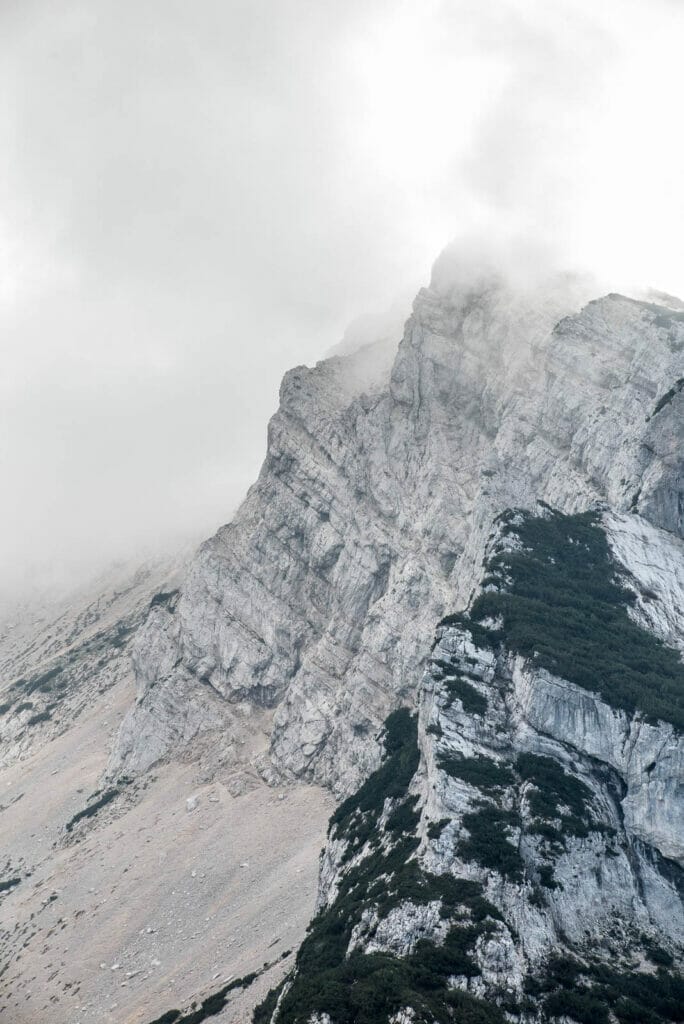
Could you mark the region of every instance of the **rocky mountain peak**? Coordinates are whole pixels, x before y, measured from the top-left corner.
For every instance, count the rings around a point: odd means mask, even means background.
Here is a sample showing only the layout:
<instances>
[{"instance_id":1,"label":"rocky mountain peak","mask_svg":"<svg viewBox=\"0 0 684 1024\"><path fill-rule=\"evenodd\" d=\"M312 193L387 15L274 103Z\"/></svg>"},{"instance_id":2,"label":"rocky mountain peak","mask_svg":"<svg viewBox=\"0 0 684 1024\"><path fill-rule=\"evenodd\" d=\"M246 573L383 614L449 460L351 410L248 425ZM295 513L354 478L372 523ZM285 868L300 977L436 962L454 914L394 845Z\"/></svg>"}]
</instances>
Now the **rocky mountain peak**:
<instances>
[{"instance_id":1,"label":"rocky mountain peak","mask_svg":"<svg viewBox=\"0 0 684 1024\"><path fill-rule=\"evenodd\" d=\"M320 864L318 912L287 976L256 1010L255 1024L443 1024L447 1021L604 1024L682 1020L681 964L684 940L682 819L684 642L684 316L677 299L594 294L591 283L568 274L530 275L523 250L503 274L492 257L449 250L436 263L429 287L419 291L402 332L356 341L312 367L298 366L285 375L262 469L235 518L200 547L180 581L150 593L135 587L135 612L115 656L117 694L126 707L100 787L86 806L71 807L74 845L104 818L140 805L150 781L192 767L198 787L224 787L231 799L245 800L249 842L257 826L248 813L252 791L269 820L295 821L268 810L275 786L322 812L332 793L337 801ZM257 969L208 989L190 1010L165 1010L154 1024L193 1024L224 1012L235 1021L274 964L265 944ZM80 665L103 672L103 651L96 645ZM84 708L86 670L78 678L76 713ZM311 849L322 819L312 819L304 832ZM36 686L53 682L36 666ZM133 664L135 696L127 689Z\"/></svg>"},{"instance_id":2,"label":"rocky mountain peak","mask_svg":"<svg viewBox=\"0 0 684 1024\"><path fill-rule=\"evenodd\" d=\"M189 571L174 612L156 608L135 643L139 693L112 757L110 771L139 771L170 753L169 736L187 744L198 732L223 729L241 700L275 709L269 770L317 779L345 793L366 775L380 753L369 739L388 711L412 691L435 623L450 607L465 606L481 580L483 552L494 518L508 507L535 508L539 499L569 514L603 501L619 512L640 513L655 526L680 537L684 531L681 482L681 394L658 407L680 376L684 325L672 310L614 295L578 303L584 282L532 291L497 284L456 303L446 282L449 253L436 266L431 287L419 292L387 377L378 374L365 389L366 363L375 363L372 346L289 372L282 383L280 407L269 426L268 451L262 472L234 521L203 545Z\"/></svg>"}]
</instances>

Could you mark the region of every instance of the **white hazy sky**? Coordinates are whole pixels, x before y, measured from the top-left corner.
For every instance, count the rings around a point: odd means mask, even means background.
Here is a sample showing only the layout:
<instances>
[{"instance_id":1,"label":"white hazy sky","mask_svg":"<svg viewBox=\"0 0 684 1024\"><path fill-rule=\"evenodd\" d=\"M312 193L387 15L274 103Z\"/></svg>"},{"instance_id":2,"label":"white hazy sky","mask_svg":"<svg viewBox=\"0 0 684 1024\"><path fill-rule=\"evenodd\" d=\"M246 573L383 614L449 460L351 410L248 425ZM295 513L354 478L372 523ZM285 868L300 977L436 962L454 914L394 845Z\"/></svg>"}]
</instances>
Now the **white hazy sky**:
<instances>
[{"instance_id":1,"label":"white hazy sky","mask_svg":"<svg viewBox=\"0 0 684 1024\"><path fill-rule=\"evenodd\" d=\"M448 0L0 0L0 569L0 590L59 577L193 533L200 536L227 519L258 470L281 375L290 365L319 359L359 313L381 310L425 281L435 255L453 236L511 232L550 245L568 266L684 294L682 76L684 5L677 0Z\"/></svg>"}]
</instances>

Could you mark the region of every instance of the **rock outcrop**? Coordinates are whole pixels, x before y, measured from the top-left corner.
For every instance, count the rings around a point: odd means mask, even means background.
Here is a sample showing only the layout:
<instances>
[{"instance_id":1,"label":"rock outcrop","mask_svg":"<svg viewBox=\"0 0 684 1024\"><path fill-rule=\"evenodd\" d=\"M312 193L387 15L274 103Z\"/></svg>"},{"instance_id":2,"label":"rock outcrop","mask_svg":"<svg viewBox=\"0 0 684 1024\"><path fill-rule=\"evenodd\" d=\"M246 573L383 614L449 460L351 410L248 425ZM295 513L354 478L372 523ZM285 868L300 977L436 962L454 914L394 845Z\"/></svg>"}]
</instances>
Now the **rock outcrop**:
<instances>
[{"instance_id":1,"label":"rock outcrop","mask_svg":"<svg viewBox=\"0 0 684 1024\"><path fill-rule=\"evenodd\" d=\"M505 1022L575 1021L593 1024L681 1021L684 992L684 803L681 798L684 775L684 667L674 649L660 645L640 621L644 589L609 550L604 532L608 523L623 553L647 535L656 568L667 551L675 560L674 577L684 564L684 545L617 514L564 516L542 507L540 517L513 511L499 519L487 553L485 584L466 615L451 615L440 624L420 690L417 717L402 709L387 718L382 766L333 815L321 864L319 908L290 977L256 1010L256 1023L309 1024L324 1017L332 1022L449 1021ZM615 686L601 673L608 632L619 637L623 661ZM582 679L582 660L597 667L592 690L548 670L552 661ZM658 720L646 709L666 691L670 677L675 684ZM659 593L649 588L649 602L659 607L669 591L663 579ZM564 622L578 661L566 661Z\"/></svg>"},{"instance_id":2,"label":"rock outcrop","mask_svg":"<svg viewBox=\"0 0 684 1024\"><path fill-rule=\"evenodd\" d=\"M107 693L132 677L130 651L134 637L164 590L174 588L182 577L186 559L179 557L154 560L142 566L117 566L91 582L67 594L25 603L0 614L0 769L10 766L69 730L81 714L101 698L105 707Z\"/></svg>"},{"instance_id":3,"label":"rock outcrop","mask_svg":"<svg viewBox=\"0 0 684 1024\"><path fill-rule=\"evenodd\" d=\"M680 538L684 533L682 474L683 393L673 388L683 371L684 317L677 309L611 295L586 303L586 285L557 279L520 294L494 278L466 288L453 281L448 252L436 264L431 285L419 293L389 374L372 348L287 373L282 385L280 407L269 427L267 456L259 478L234 519L201 547L172 606L155 608L135 643L138 698L123 726L109 766L109 775L140 773L159 760L190 749L202 733L218 737L212 748L226 758L219 736L234 733L235 708L245 703L275 708L270 761L263 771L311 779L329 785L340 795L351 791L377 764L380 750L373 738L389 710L412 698L435 622L449 609L465 605L479 582L483 554L494 517L507 507L534 508L538 498L567 513L603 501L618 513L637 512L653 527Z\"/></svg>"}]
</instances>

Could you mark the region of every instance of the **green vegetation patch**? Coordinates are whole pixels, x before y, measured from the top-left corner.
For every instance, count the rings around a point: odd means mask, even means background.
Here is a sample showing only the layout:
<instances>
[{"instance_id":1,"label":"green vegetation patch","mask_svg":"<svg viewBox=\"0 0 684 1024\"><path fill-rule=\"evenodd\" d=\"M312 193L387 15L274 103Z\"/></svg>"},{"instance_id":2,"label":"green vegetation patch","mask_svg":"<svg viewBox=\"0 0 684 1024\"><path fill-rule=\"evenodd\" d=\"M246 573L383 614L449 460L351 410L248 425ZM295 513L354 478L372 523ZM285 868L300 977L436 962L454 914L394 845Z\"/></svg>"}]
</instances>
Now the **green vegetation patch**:
<instances>
[{"instance_id":1,"label":"green vegetation patch","mask_svg":"<svg viewBox=\"0 0 684 1024\"><path fill-rule=\"evenodd\" d=\"M408 797L403 801L389 814L386 824L386 830L395 835L404 833L415 832L420 818L420 814L416 807L419 800L418 796Z\"/></svg>"},{"instance_id":2,"label":"green vegetation patch","mask_svg":"<svg viewBox=\"0 0 684 1024\"><path fill-rule=\"evenodd\" d=\"M227 1004L229 994L237 989L243 989L249 987L260 975L263 971L257 971L233 980L214 993L206 997L198 1006L194 1006L189 1012L185 1013L177 1009L168 1010L149 1024L200 1024L207 1019L221 1013ZM264 965L263 970L272 965Z\"/></svg>"},{"instance_id":3,"label":"green vegetation patch","mask_svg":"<svg viewBox=\"0 0 684 1024\"><path fill-rule=\"evenodd\" d=\"M450 706L454 699L460 700L465 712L469 714L485 715L487 708L487 699L474 686L461 676L443 678L442 683L448 694Z\"/></svg>"},{"instance_id":4,"label":"green vegetation patch","mask_svg":"<svg viewBox=\"0 0 684 1024\"><path fill-rule=\"evenodd\" d=\"M464 860L473 861L484 867L496 870L510 881L522 881L524 863L517 847L510 839L510 829L521 824L516 812L504 810L490 803L483 803L479 809L463 816L463 824L470 834L458 843L457 852Z\"/></svg>"},{"instance_id":5,"label":"green vegetation patch","mask_svg":"<svg viewBox=\"0 0 684 1024\"><path fill-rule=\"evenodd\" d=\"M59 678L64 672L64 665L58 664L48 670L30 678L22 677L17 679L10 685L9 690L25 697L25 698L36 692L49 693L64 689L67 685L64 679ZM32 706L28 701L18 707Z\"/></svg>"},{"instance_id":6,"label":"green vegetation patch","mask_svg":"<svg viewBox=\"0 0 684 1024\"><path fill-rule=\"evenodd\" d=\"M27 695L37 691L46 693L52 691L56 685L56 679L63 672L64 668L62 665L57 665L49 670L27 681L23 681L22 688Z\"/></svg>"},{"instance_id":7,"label":"green vegetation patch","mask_svg":"<svg viewBox=\"0 0 684 1024\"><path fill-rule=\"evenodd\" d=\"M583 838L587 836L593 823L589 812L592 796L591 790L585 783L566 772L558 762L552 758L524 752L517 757L516 768L522 779L532 783L533 787L528 794L528 802L531 813L537 820L530 830L551 838L544 822L560 819L562 834Z\"/></svg>"},{"instance_id":8,"label":"green vegetation patch","mask_svg":"<svg viewBox=\"0 0 684 1024\"><path fill-rule=\"evenodd\" d=\"M428 838L435 840L440 837L444 829L449 823L451 819L447 818L443 818L438 821L433 821L428 825L427 830Z\"/></svg>"},{"instance_id":9,"label":"green vegetation patch","mask_svg":"<svg viewBox=\"0 0 684 1024\"><path fill-rule=\"evenodd\" d=\"M646 952L646 955L651 962L662 967L672 967L674 962L672 955L663 948L649 936L642 935L641 939Z\"/></svg>"},{"instance_id":10,"label":"green vegetation patch","mask_svg":"<svg viewBox=\"0 0 684 1024\"><path fill-rule=\"evenodd\" d=\"M509 880L519 881L523 878L524 862L518 848L511 840L510 829L520 828L547 841L549 854L562 852L567 835L585 838L591 830L600 827L592 821L589 811L592 793L588 786L567 772L552 758L526 753L518 755L513 769L485 758L462 758L446 755L442 766L449 765L450 772L489 793L512 785L520 780L531 783L527 798L532 820L527 827L516 812L505 810L490 801L482 801L478 809L463 816L463 824L470 834L458 843L457 851L462 858L498 871ZM540 886L547 890L557 888L551 864L543 864L537 870ZM537 902L544 899L541 891L537 896Z\"/></svg>"},{"instance_id":11,"label":"green vegetation patch","mask_svg":"<svg viewBox=\"0 0 684 1024\"><path fill-rule=\"evenodd\" d=\"M667 721L684 730L684 666L678 653L629 618L628 609L635 599L612 556L597 513L590 512L569 516L551 510L543 517L515 511L503 514L503 532L516 534L524 549L500 552L489 559L488 570L503 589L481 594L474 603L470 617L452 616L442 622L461 625L473 632L475 641L491 646L503 640L508 649L534 661L539 666L590 691L599 693L610 705L631 712L642 711L648 719ZM502 621L501 629L491 630L481 624L487 617Z\"/></svg>"},{"instance_id":12,"label":"green vegetation patch","mask_svg":"<svg viewBox=\"0 0 684 1024\"><path fill-rule=\"evenodd\" d=\"M539 980L528 979L527 990L538 997L543 997L544 1010L551 1020L567 1017L582 1024L609 1024L611 1011L620 1024L663 1024L683 1021L684 981L680 973L659 969L655 974L618 970L600 963L584 965L573 958L556 956L549 960L544 977Z\"/></svg>"},{"instance_id":13,"label":"green vegetation patch","mask_svg":"<svg viewBox=\"0 0 684 1024\"><path fill-rule=\"evenodd\" d=\"M510 768L484 756L466 757L451 753L439 753L438 758L438 767L452 777L456 778L485 791L503 788L513 785L515 777Z\"/></svg>"},{"instance_id":14,"label":"green vegetation patch","mask_svg":"<svg viewBox=\"0 0 684 1024\"><path fill-rule=\"evenodd\" d=\"M448 918L458 908L467 908L473 921L481 922L488 918L501 920L501 913L482 896L482 887L479 883L455 877L449 874L436 875L422 870L414 859L402 865L397 866L389 877L381 877L367 889L367 905L375 907L379 921L387 917L391 910L405 902L410 902L415 905L425 905L431 902L441 902L441 917Z\"/></svg>"},{"instance_id":15,"label":"green vegetation patch","mask_svg":"<svg viewBox=\"0 0 684 1024\"><path fill-rule=\"evenodd\" d=\"M287 979L284 979L279 985L271 989L263 1001L257 1005L254 1011L252 1020L254 1024L270 1024L272 1018L276 1008L279 998Z\"/></svg>"},{"instance_id":16,"label":"green vegetation patch","mask_svg":"<svg viewBox=\"0 0 684 1024\"><path fill-rule=\"evenodd\" d=\"M277 1016L277 1024L302 1024L316 1013L328 1012L336 1024L386 1024L390 1016L407 1006L415 1009L418 1020L454 1020L470 1024L504 1024L505 1017L498 1008L461 991L448 988L448 978L456 973L470 977L479 972L469 954L477 937L477 929L453 927L449 932L443 946L437 946L425 940L418 941L414 953L402 959L385 953L362 954L354 952L335 966L313 972L299 968L292 985L282 999ZM263 1003L252 1018L257 1022L270 1019L262 1012ZM276 1005L272 996L270 1006Z\"/></svg>"},{"instance_id":17,"label":"green vegetation patch","mask_svg":"<svg viewBox=\"0 0 684 1024\"><path fill-rule=\"evenodd\" d=\"M504 1024L500 1010L461 992L449 990L448 981L452 974L476 975L480 972L471 954L478 936L492 930L499 913L483 896L479 883L423 872L413 855L419 843L414 833L418 820L417 799L407 792L419 762L416 719L405 708L390 715L385 725L385 756L379 768L332 816L329 830L335 838L345 840L357 854L366 853L342 875L335 903L322 909L309 926L308 934L298 952L290 987L284 989L277 1016L278 1024L301 1024L317 1013L329 1013L336 1024L384 1024L393 1013L406 1006L415 1007L420 1019L456 1019L479 1024ZM406 900L418 905L440 900L442 917L449 918L456 909L467 911L467 918L451 926L442 947L424 939L417 944L412 955L402 959L386 953L347 953L353 930L367 909L374 909L380 919ZM255 1024L269 1021L281 993L274 989L254 1013ZM377 826L389 799L392 803L381 844Z\"/></svg>"},{"instance_id":18,"label":"green vegetation patch","mask_svg":"<svg viewBox=\"0 0 684 1024\"><path fill-rule=\"evenodd\" d=\"M406 797L408 786L419 765L419 752L417 744L417 723L406 709L400 709L389 716L385 724L385 758L380 766L361 787L338 807L330 819L329 832L334 838L344 838L347 842L344 860L350 861L377 832L378 822L384 808L385 800Z\"/></svg>"},{"instance_id":19,"label":"green vegetation patch","mask_svg":"<svg viewBox=\"0 0 684 1024\"><path fill-rule=\"evenodd\" d=\"M463 612L458 612L447 615L438 622L437 627L453 627L467 629L471 634L474 644L481 648L494 648L503 637L502 631L496 631L479 623L474 616Z\"/></svg>"},{"instance_id":20,"label":"green vegetation patch","mask_svg":"<svg viewBox=\"0 0 684 1024\"><path fill-rule=\"evenodd\" d=\"M538 868L539 881L541 886L547 889L554 889L558 888L559 884L556 880L554 875L553 866L549 864L543 864Z\"/></svg>"}]
</instances>

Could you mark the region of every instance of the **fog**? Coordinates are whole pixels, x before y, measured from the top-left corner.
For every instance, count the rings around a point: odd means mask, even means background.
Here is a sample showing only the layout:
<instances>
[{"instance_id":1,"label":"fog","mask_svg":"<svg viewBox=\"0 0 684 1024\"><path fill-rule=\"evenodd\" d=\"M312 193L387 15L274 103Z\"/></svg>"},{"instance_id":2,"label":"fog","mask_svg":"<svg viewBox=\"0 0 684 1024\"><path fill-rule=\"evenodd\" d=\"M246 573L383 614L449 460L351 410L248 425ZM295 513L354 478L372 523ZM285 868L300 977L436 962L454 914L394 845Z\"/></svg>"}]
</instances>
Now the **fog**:
<instances>
[{"instance_id":1,"label":"fog","mask_svg":"<svg viewBox=\"0 0 684 1024\"><path fill-rule=\"evenodd\" d=\"M321 358L342 338L350 321L367 325L387 308L397 325L440 250L454 238L491 240L525 238L542 261L596 274L616 288L642 284L684 294L683 149L681 138L681 49L684 42L684 12L677 0L439 2L292 0L143 0L138 4L110 0L5 0L0 7L0 333L3 371L0 377L0 561L3 593L82 577L113 559L136 558L207 534L229 517L258 471L281 376L292 365Z\"/></svg>"}]
</instances>

